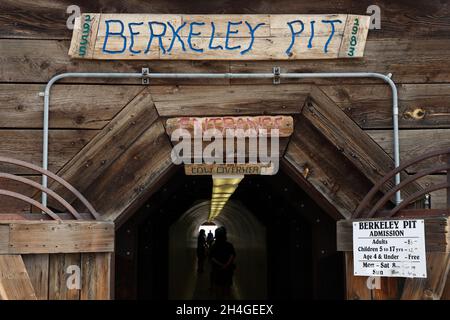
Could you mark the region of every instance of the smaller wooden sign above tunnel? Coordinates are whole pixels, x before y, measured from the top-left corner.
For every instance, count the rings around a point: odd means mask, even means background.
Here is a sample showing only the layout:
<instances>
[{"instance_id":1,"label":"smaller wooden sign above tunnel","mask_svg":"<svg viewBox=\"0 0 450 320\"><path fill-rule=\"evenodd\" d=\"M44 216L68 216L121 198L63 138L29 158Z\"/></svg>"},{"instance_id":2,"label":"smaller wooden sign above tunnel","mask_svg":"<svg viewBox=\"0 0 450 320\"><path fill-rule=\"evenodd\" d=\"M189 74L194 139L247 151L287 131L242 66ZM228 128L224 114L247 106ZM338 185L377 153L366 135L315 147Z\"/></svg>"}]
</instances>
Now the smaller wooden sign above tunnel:
<instances>
[{"instance_id":1,"label":"smaller wooden sign above tunnel","mask_svg":"<svg viewBox=\"0 0 450 320\"><path fill-rule=\"evenodd\" d=\"M94 59L183 60L284 60L354 58L363 56L369 25L370 16L344 14L312 15L293 14L285 15L180 15L158 14L110 14L88 13L76 18L69 54L72 58Z\"/></svg>"}]
</instances>

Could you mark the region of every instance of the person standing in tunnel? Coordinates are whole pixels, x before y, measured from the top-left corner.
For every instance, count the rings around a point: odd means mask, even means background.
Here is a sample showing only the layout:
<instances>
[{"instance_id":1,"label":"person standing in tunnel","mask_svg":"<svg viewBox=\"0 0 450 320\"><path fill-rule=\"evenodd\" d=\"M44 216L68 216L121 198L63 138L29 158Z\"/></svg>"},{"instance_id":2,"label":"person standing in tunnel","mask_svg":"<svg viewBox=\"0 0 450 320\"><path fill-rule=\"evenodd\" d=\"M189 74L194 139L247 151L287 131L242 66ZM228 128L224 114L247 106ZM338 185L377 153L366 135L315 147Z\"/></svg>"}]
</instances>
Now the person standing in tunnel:
<instances>
[{"instance_id":1,"label":"person standing in tunnel","mask_svg":"<svg viewBox=\"0 0 450 320\"><path fill-rule=\"evenodd\" d=\"M203 273L204 269L204 263L206 256L206 243L205 230L201 229L198 236L197 247L197 257L198 265L197 272L199 273Z\"/></svg>"},{"instance_id":2,"label":"person standing in tunnel","mask_svg":"<svg viewBox=\"0 0 450 320\"><path fill-rule=\"evenodd\" d=\"M227 241L226 231L225 227L218 227L215 232L215 241L211 248L209 257L212 265L211 276L211 280L216 299L231 299L231 288L234 271L236 267L234 261L235 261L236 253L233 245Z\"/></svg>"},{"instance_id":3,"label":"person standing in tunnel","mask_svg":"<svg viewBox=\"0 0 450 320\"><path fill-rule=\"evenodd\" d=\"M211 230L209 230L207 237L207 243L209 248L211 248L212 244L214 240L214 236Z\"/></svg>"}]
</instances>

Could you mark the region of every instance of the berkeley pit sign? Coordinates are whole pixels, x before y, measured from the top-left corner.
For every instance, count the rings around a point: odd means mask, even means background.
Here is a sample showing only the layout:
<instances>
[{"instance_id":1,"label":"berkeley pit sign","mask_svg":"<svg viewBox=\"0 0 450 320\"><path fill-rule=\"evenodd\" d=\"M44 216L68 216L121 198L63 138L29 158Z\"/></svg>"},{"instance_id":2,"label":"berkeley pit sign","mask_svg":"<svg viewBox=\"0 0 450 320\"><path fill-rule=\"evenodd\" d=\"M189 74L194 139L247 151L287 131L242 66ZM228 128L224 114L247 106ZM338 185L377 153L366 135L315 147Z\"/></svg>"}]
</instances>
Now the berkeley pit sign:
<instances>
[{"instance_id":1,"label":"berkeley pit sign","mask_svg":"<svg viewBox=\"0 0 450 320\"><path fill-rule=\"evenodd\" d=\"M369 25L369 16L343 14L323 15L181 15L155 14L110 14L88 13L76 18L69 54L72 58L97 59L124 59L155 60L159 59L176 60L286 60L309 59L355 58L363 56Z\"/></svg>"}]
</instances>

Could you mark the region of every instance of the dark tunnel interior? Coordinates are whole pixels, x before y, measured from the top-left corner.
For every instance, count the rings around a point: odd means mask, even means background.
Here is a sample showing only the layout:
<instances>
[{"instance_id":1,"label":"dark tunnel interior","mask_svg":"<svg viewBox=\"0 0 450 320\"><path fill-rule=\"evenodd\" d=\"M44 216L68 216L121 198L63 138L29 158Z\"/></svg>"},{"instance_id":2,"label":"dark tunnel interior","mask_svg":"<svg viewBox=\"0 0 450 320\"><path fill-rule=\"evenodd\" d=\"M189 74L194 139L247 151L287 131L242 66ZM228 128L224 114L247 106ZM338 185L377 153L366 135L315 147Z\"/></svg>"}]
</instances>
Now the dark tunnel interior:
<instances>
[{"instance_id":1,"label":"dark tunnel interior","mask_svg":"<svg viewBox=\"0 0 450 320\"><path fill-rule=\"evenodd\" d=\"M304 299L345 299L344 257L342 253L336 251L336 237L335 220L324 212L287 174L280 170L275 176L247 176L243 179L215 223L227 227L230 242L236 247L236 273L234 279L238 299L276 299L281 300ZM120 226L116 233L115 277L115 299L205 299L196 295L195 248L198 228L207 218L212 185L211 176L186 176L182 170L178 170L167 183L151 196L139 210Z\"/></svg>"}]
</instances>

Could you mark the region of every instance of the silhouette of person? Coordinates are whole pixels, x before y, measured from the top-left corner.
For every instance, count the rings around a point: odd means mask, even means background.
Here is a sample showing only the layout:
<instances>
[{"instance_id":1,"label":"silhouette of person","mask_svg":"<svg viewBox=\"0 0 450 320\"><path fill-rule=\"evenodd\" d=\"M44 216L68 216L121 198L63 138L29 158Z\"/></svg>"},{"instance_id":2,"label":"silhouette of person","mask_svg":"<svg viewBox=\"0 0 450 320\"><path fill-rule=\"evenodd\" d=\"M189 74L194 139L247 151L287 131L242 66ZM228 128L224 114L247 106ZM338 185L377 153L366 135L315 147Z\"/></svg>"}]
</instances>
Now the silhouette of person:
<instances>
[{"instance_id":1,"label":"silhouette of person","mask_svg":"<svg viewBox=\"0 0 450 320\"><path fill-rule=\"evenodd\" d=\"M198 263L197 272L201 274L204 270L204 263L206 256L206 243L205 230L201 229L198 236L197 243L197 259Z\"/></svg>"},{"instance_id":2,"label":"silhouette of person","mask_svg":"<svg viewBox=\"0 0 450 320\"><path fill-rule=\"evenodd\" d=\"M207 243L209 248L211 248L211 246L214 240L214 236L211 230L209 230L209 232L207 236Z\"/></svg>"},{"instance_id":3,"label":"silhouette of person","mask_svg":"<svg viewBox=\"0 0 450 320\"><path fill-rule=\"evenodd\" d=\"M224 227L218 227L215 232L215 241L210 251L210 258L212 267L211 274L211 280L214 292L217 299L231 299L231 290L232 282L235 266L234 262L236 255L234 247L231 243L227 241L226 230Z\"/></svg>"}]
</instances>

